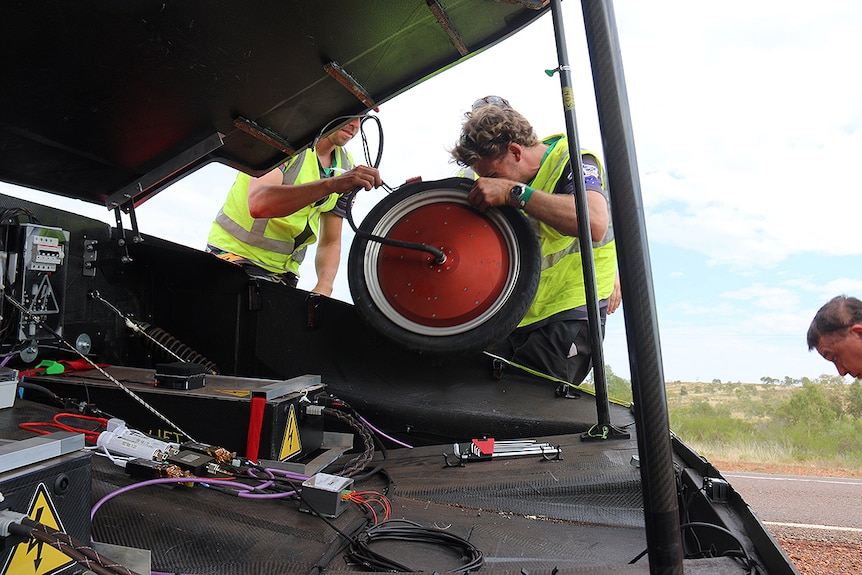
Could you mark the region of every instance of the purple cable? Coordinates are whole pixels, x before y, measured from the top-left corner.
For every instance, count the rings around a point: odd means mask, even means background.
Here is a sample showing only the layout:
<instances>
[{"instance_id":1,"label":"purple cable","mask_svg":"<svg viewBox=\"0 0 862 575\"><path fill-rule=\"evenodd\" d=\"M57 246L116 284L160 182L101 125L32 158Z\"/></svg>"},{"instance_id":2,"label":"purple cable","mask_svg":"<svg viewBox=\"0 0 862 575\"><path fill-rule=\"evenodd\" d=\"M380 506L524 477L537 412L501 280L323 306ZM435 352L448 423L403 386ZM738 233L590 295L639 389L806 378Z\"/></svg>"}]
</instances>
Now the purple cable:
<instances>
[{"instance_id":1,"label":"purple cable","mask_svg":"<svg viewBox=\"0 0 862 575\"><path fill-rule=\"evenodd\" d=\"M96 512L101 506L114 497L138 488L159 484L180 483L216 483L224 485L228 485L235 488L239 488L238 491L244 490L254 490L255 488L244 484L231 481L214 480L210 478L194 477L189 478L159 478L145 481L123 487L105 495L92 507L90 516L92 521Z\"/></svg>"},{"instance_id":2,"label":"purple cable","mask_svg":"<svg viewBox=\"0 0 862 575\"><path fill-rule=\"evenodd\" d=\"M384 433L378 429L369 422L363 417L359 416L360 421L376 433L403 447L412 449L413 446L396 439Z\"/></svg>"},{"instance_id":3,"label":"purple cable","mask_svg":"<svg viewBox=\"0 0 862 575\"><path fill-rule=\"evenodd\" d=\"M288 479L296 481L304 481L310 478L309 476L295 472L293 472L276 468L266 468L266 471L274 475L279 475Z\"/></svg>"},{"instance_id":4,"label":"purple cable","mask_svg":"<svg viewBox=\"0 0 862 575\"><path fill-rule=\"evenodd\" d=\"M240 492L236 495L241 498L258 499L277 499L291 497L296 495L297 491L288 491L290 492L276 493L270 493L266 494L262 493Z\"/></svg>"}]
</instances>

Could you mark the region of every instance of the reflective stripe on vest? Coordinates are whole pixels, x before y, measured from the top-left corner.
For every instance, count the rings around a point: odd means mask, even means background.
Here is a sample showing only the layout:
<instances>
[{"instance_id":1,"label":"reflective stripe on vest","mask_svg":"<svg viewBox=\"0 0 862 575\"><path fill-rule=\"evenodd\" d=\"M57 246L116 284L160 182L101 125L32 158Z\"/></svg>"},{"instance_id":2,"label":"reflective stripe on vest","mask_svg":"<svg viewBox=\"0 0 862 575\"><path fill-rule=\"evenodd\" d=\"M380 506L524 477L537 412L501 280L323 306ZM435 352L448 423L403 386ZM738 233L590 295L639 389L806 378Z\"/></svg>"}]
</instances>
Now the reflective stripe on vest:
<instances>
[{"instance_id":1,"label":"reflective stripe on vest","mask_svg":"<svg viewBox=\"0 0 862 575\"><path fill-rule=\"evenodd\" d=\"M250 178L247 174L240 172L213 224L207 242L221 249L241 256L272 272L279 273L290 272L298 275L299 267L305 256L306 247L316 241L319 228L320 213L332 211L338 200L338 194L331 194L312 205L307 206L288 216L277 218L251 218L248 206L248 194ZM320 169L316 153L308 149L293 157L283 168L282 184L295 185L312 182L320 179ZM333 167L345 169L353 168L352 160L344 148L337 148Z\"/></svg>"},{"instance_id":2,"label":"reflective stripe on vest","mask_svg":"<svg viewBox=\"0 0 862 575\"><path fill-rule=\"evenodd\" d=\"M540 282L534 302L518 326L526 326L561 312L585 305L586 300L579 240L575 237L563 235L552 227L528 215L527 216L540 241L542 258ZM569 160L568 142L566 136L554 136L543 141L552 146L530 186L549 193L553 192ZM616 247L611 223L603 239L592 243L599 300L606 298L612 293L616 271ZM600 173L604 172L596 155L582 149L582 154L591 156L597 163ZM609 204L610 200L602 177L602 193Z\"/></svg>"}]
</instances>

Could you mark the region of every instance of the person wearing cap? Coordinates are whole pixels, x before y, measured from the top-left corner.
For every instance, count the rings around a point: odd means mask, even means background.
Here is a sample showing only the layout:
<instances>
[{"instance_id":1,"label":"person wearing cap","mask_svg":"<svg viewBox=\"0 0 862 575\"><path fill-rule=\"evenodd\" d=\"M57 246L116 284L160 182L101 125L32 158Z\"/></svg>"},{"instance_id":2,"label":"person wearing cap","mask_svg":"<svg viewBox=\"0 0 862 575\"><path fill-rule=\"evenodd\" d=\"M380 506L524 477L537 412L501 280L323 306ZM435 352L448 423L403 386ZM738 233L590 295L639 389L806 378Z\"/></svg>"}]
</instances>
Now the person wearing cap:
<instances>
[{"instance_id":1,"label":"person wearing cap","mask_svg":"<svg viewBox=\"0 0 862 575\"><path fill-rule=\"evenodd\" d=\"M807 333L808 350L816 349L823 358L833 363L841 376L850 375L858 379L862 378L862 300L840 294L822 306L815 315Z\"/></svg>"},{"instance_id":2,"label":"person wearing cap","mask_svg":"<svg viewBox=\"0 0 862 575\"><path fill-rule=\"evenodd\" d=\"M315 260L317 279L313 292L330 296L340 260L342 220L347 210L347 193L358 188L369 189L383 185L378 170L367 166L355 166L350 155L343 146L359 131L361 118L357 117L320 140L314 146L296 154L284 164L259 177L251 177L243 172L239 173L223 206L213 222L207 241L207 251L222 259L240 265L249 275L295 287L299 278L299 269L308 246L318 241Z\"/></svg>"},{"instance_id":3,"label":"person wearing cap","mask_svg":"<svg viewBox=\"0 0 862 575\"><path fill-rule=\"evenodd\" d=\"M609 196L603 181L602 167L596 155L587 151L581 151L590 226L590 230L579 230L574 197L574 172L569 156L568 140L565 135L555 135L539 140L529 122L502 98L486 97L476 102L470 112L466 113L458 143L451 151L452 159L461 165L472 168L478 176L467 198L469 203L483 212L489 208L510 205L521 209L536 231L542 251L542 267L537 293L525 316L512 334L489 351L515 363L572 384L581 384L591 368L591 347L586 306L586 297L578 236L582 233L589 234L593 247L602 331L616 279L616 249L609 207Z\"/></svg>"}]
</instances>

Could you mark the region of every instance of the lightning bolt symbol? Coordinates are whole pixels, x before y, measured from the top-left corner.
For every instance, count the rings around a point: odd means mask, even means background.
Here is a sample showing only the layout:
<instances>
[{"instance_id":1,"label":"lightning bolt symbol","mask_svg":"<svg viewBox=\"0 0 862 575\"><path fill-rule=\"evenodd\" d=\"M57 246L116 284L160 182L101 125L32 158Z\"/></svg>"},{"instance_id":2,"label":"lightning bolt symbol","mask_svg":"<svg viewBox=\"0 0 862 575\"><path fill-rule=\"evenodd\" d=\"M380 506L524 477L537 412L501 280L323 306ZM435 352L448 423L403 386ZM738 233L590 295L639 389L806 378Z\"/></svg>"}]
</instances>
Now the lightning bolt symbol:
<instances>
[{"instance_id":1,"label":"lightning bolt symbol","mask_svg":"<svg viewBox=\"0 0 862 575\"><path fill-rule=\"evenodd\" d=\"M42 555L43 541L37 541L32 537L28 542L27 555L29 555L35 547L37 549L36 553L36 557L34 560L34 569L36 573L42 560ZM42 517L43 507L40 507L35 510L33 520L38 523Z\"/></svg>"}]
</instances>

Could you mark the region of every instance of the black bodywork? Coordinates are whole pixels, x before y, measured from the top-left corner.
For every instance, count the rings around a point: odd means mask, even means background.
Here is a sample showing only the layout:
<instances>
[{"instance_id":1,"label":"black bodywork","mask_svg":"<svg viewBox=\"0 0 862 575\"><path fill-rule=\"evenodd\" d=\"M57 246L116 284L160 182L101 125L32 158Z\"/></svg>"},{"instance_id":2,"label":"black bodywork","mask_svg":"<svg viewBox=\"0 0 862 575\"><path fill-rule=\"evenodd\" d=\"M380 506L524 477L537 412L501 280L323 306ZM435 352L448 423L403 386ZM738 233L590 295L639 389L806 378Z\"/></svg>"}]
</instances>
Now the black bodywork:
<instances>
[{"instance_id":1,"label":"black bodywork","mask_svg":"<svg viewBox=\"0 0 862 575\"><path fill-rule=\"evenodd\" d=\"M102 205L117 212L117 225L2 196L4 250L11 253L25 223L66 230L61 336L103 365L152 370L167 358L108 306L151 327L160 340L214 364L222 375L280 380L317 373L328 390L394 437L422 448L395 451L387 458L400 517L451 528L486 548L485 572L682 573L681 549L686 548L686 573L749 573L733 555L753 559L760 573L796 573L795 568L741 498L731 490L718 498L704 489L707 479L722 480L719 472L671 435L667 428L658 337L636 168L618 54L611 50L615 33L610 2L583 2L605 141L606 166L614 186L614 206L636 406L610 404L611 423L632 436L625 439L582 441L596 424L596 403L590 394L573 400L555 397L555 384L511 371L497 373L486 356L439 358L400 349L362 323L351 305L247 277L239 268L199 251L138 233L133 208L207 162L218 161L252 174L264 173L350 116L368 110L519 30L552 8L539 0L275 1L256 2L76 1L17 2L5 8L0 43L7 55L0 101L0 180ZM160 491L120 499L94 517L93 538L118 545L153 548L155 570L198 573L310 573L338 538L330 528L289 507L219 501L213 492ZM446 467L447 443L485 436L504 438L547 437L563 448L563 461L524 459ZM27 371L39 360L75 359L76 353L52 334L22 335L21 312L4 298L2 344L8 366ZM125 474L103 461L94 461L93 499L131 482ZM23 437L15 425L43 409L27 395L3 413L3 430L9 440ZM458 570L430 552L416 553L417 571ZM199 410L184 416L216 427L224 423ZM26 288L7 281L6 296L26 299ZM81 384L81 400L90 399L86 377L70 376ZM358 571L363 567L336 562L329 571ZM677 539L655 538L658 531L676 533ZM644 548L649 558L628 564ZM702 522L718 526L694 531Z\"/></svg>"}]
</instances>

